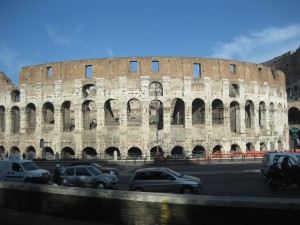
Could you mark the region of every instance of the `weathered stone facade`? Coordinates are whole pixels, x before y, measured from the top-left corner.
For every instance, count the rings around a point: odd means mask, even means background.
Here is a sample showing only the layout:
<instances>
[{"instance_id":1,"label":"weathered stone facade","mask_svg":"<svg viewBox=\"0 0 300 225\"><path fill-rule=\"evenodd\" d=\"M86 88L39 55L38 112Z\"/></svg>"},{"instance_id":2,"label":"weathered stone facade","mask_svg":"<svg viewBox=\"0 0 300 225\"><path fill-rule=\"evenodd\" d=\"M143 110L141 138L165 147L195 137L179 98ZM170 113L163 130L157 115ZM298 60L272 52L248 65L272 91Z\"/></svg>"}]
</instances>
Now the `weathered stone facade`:
<instances>
[{"instance_id":1,"label":"weathered stone facade","mask_svg":"<svg viewBox=\"0 0 300 225\"><path fill-rule=\"evenodd\" d=\"M273 71L268 67L263 65L230 60L199 58L157 57L132 57L83 60L53 63L23 67L19 79L20 87L18 96L14 86L3 85L0 94L0 150L5 154L23 153L36 155L38 157L52 157L57 153L65 155L78 155L84 152L88 155L104 158L112 158L115 151L123 159L132 154L150 156L158 149L166 155L182 154L187 155L202 153L211 154L214 150L234 151L287 150L289 145L287 110L287 99L284 74L279 71ZM40 146L40 139L45 140L45 146Z\"/></svg>"}]
</instances>

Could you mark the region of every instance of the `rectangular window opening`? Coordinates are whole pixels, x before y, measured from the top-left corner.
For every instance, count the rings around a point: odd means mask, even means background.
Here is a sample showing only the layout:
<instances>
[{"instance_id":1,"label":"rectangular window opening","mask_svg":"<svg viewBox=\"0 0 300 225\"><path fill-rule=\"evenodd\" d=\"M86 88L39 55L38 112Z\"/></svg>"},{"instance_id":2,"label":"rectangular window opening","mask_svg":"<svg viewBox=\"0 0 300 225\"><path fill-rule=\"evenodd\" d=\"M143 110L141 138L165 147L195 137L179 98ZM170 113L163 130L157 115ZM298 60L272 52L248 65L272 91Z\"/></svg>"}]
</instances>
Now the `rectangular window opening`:
<instances>
[{"instance_id":1,"label":"rectangular window opening","mask_svg":"<svg viewBox=\"0 0 300 225\"><path fill-rule=\"evenodd\" d=\"M201 75L201 64L198 63L194 63L194 79L200 79Z\"/></svg>"},{"instance_id":2,"label":"rectangular window opening","mask_svg":"<svg viewBox=\"0 0 300 225\"><path fill-rule=\"evenodd\" d=\"M137 72L138 68L138 64L137 61L130 61L130 72Z\"/></svg>"},{"instance_id":3,"label":"rectangular window opening","mask_svg":"<svg viewBox=\"0 0 300 225\"><path fill-rule=\"evenodd\" d=\"M159 72L159 61L152 61L152 72Z\"/></svg>"},{"instance_id":4,"label":"rectangular window opening","mask_svg":"<svg viewBox=\"0 0 300 225\"><path fill-rule=\"evenodd\" d=\"M93 74L93 70L92 65L86 65L85 68L85 74L86 78L92 78Z\"/></svg>"},{"instance_id":5,"label":"rectangular window opening","mask_svg":"<svg viewBox=\"0 0 300 225\"><path fill-rule=\"evenodd\" d=\"M52 67L47 67L47 76L50 77L52 76Z\"/></svg>"},{"instance_id":6,"label":"rectangular window opening","mask_svg":"<svg viewBox=\"0 0 300 225\"><path fill-rule=\"evenodd\" d=\"M236 73L236 65L234 64L230 64L230 72L232 73Z\"/></svg>"}]
</instances>

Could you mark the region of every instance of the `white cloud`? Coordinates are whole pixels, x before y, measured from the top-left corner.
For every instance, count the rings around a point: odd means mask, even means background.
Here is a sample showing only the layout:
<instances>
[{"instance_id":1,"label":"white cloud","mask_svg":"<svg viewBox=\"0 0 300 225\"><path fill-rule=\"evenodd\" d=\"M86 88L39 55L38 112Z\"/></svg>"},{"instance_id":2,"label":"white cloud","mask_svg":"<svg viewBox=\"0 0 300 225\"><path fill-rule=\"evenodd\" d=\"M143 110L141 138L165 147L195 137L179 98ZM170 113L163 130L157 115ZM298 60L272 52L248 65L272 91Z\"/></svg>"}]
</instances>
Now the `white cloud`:
<instances>
[{"instance_id":1,"label":"white cloud","mask_svg":"<svg viewBox=\"0 0 300 225\"><path fill-rule=\"evenodd\" d=\"M216 58L235 59L245 61L255 62L258 63L272 58L299 47L300 43L300 23L295 23L297 24L292 24L286 27L270 27L260 31L251 31L246 35L241 35L234 38L231 42L227 43L217 43L213 48L211 57Z\"/></svg>"},{"instance_id":2,"label":"white cloud","mask_svg":"<svg viewBox=\"0 0 300 225\"><path fill-rule=\"evenodd\" d=\"M70 34L63 30L61 27L53 25L46 24L45 26L48 34L50 38L51 39L56 43L64 47L70 47L80 43L80 40L78 36L82 28L80 24L75 28L74 33L75 34Z\"/></svg>"}]
</instances>

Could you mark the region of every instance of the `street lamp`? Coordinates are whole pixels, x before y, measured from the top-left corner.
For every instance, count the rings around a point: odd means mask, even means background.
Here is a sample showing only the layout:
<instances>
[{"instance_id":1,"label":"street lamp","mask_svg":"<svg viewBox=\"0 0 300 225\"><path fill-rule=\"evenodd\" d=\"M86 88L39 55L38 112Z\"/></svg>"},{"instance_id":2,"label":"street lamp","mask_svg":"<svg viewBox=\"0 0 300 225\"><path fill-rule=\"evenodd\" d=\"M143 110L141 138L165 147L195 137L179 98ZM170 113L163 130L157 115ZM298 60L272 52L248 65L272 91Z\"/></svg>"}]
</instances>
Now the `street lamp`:
<instances>
[{"instance_id":1,"label":"street lamp","mask_svg":"<svg viewBox=\"0 0 300 225\"><path fill-rule=\"evenodd\" d=\"M158 112L159 114L158 103L158 93L161 93L161 89L158 85L158 82L155 82L155 100L156 108L155 106L156 112L156 141L157 147L156 145L156 150L157 154L159 152L159 148L158 145L159 144L158 135L159 117Z\"/></svg>"}]
</instances>

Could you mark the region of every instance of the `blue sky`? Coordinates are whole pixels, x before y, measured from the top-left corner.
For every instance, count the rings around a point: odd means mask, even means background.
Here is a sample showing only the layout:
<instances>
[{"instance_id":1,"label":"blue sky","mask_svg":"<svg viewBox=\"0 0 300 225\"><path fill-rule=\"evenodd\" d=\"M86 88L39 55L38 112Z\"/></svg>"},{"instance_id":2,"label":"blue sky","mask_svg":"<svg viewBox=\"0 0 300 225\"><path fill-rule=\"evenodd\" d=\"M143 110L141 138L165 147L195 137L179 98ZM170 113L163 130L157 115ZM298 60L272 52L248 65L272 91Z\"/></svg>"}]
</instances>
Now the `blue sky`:
<instances>
[{"instance_id":1,"label":"blue sky","mask_svg":"<svg viewBox=\"0 0 300 225\"><path fill-rule=\"evenodd\" d=\"M180 0L0 0L0 68L18 87L18 76L23 66L82 59L117 57L146 56L171 56L217 58L231 59L257 63L263 62L287 52L296 50L300 45L300 0L294 0Z\"/></svg>"}]
</instances>

